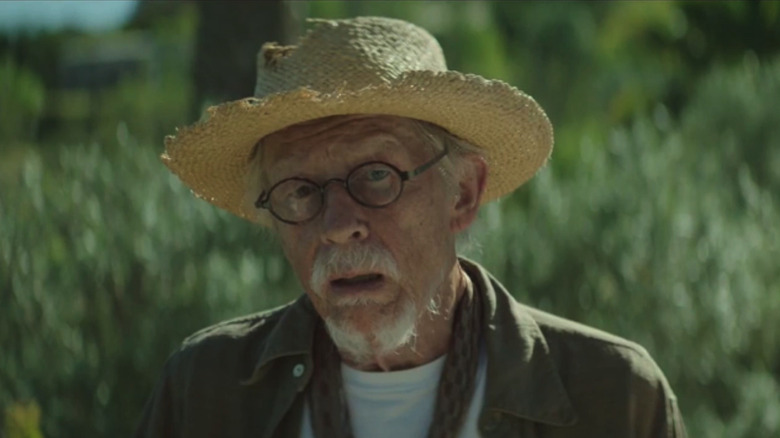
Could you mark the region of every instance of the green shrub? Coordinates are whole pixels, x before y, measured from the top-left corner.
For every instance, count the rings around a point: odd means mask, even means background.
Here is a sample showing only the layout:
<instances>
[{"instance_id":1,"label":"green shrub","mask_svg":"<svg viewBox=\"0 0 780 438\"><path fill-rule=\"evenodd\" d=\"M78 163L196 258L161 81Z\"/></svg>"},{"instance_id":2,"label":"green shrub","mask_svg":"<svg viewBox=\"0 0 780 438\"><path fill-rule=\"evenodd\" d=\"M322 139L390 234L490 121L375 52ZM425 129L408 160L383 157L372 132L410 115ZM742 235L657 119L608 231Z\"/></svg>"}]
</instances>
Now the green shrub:
<instances>
[{"instance_id":1,"label":"green shrub","mask_svg":"<svg viewBox=\"0 0 780 438\"><path fill-rule=\"evenodd\" d=\"M0 119L0 143L7 147L9 143L29 142L34 139L38 121L43 111L45 95L43 85L39 78L32 72L16 65L10 57L0 58L0 111L2 115Z\"/></svg>"},{"instance_id":2,"label":"green shrub","mask_svg":"<svg viewBox=\"0 0 780 438\"><path fill-rule=\"evenodd\" d=\"M0 404L7 406L16 400L37 399L42 407L42 428L48 436L126 436L136 421L166 356L185 335L221 319L274 306L292 298L295 284L273 243L257 228L197 200L164 167L153 150L138 147L130 141L107 148L94 144L59 149L55 162L47 163L35 155L29 155L16 187L0 199L0 278L2 297L0 324Z\"/></svg>"},{"instance_id":3,"label":"green shrub","mask_svg":"<svg viewBox=\"0 0 780 438\"><path fill-rule=\"evenodd\" d=\"M484 249L473 256L487 265L521 300L642 342L655 356L676 390L692 436L766 437L780 434L779 401L780 340L773 320L780 310L780 278L775 264L780 256L780 211L771 176L762 182L757 165L776 159L778 134L774 114L737 115L753 107L770 111L780 99L778 86L764 87L778 67L774 65L716 73L706 79L678 125L643 116L627 128L614 130L605 145L581 144L581 164L562 176L551 165L518 193L485 208L472 236ZM30 153L13 185L5 186L0 204L0 407L3 411L26 400L37 400L41 410L41 428L46 436L116 436L130 433L166 357L188 333L221 319L278 305L297 295L298 287L275 242L262 230L193 198L157 159L157 150L139 146L126 134L115 144L61 147L49 159ZM737 148L740 139L757 132L768 149ZM714 105L728 88L728 105ZM767 80L750 80L752 73Z\"/></svg>"},{"instance_id":4,"label":"green shrub","mask_svg":"<svg viewBox=\"0 0 780 438\"><path fill-rule=\"evenodd\" d=\"M778 161L780 135L778 69L780 61L768 66L741 67L732 71L716 71L704 80L689 107L683 113L680 126L667 131L650 118L640 118L629 128L615 130L605 145L582 144L582 164L563 179L556 174L554 166L543 171L520 193L482 211L483 221L472 237L485 248L477 255L525 301L641 342L655 356L676 390L692 436L766 437L780 434L780 341L775 320L780 311L780 227L780 205L777 195L777 171L772 181L766 168Z\"/></svg>"}]
</instances>

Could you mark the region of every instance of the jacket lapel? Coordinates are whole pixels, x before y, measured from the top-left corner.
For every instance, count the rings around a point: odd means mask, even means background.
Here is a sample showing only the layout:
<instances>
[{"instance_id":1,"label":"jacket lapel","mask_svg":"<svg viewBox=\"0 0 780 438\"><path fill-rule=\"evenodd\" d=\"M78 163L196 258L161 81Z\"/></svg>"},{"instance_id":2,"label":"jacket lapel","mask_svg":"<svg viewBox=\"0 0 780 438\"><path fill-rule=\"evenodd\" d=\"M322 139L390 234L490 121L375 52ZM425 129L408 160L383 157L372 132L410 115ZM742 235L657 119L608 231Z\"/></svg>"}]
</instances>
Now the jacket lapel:
<instances>
[{"instance_id":1,"label":"jacket lapel","mask_svg":"<svg viewBox=\"0 0 780 438\"><path fill-rule=\"evenodd\" d=\"M260 437L289 436L287 428L294 427L299 430L303 404L300 395L305 389L311 376L313 361L311 356L314 327L318 317L307 296L301 296L284 315L263 344L258 347L253 372L240 383L253 393L253 405L257 411L248 415L253 423L252 429L258 431ZM276 430L282 426L286 430Z\"/></svg>"},{"instance_id":2,"label":"jacket lapel","mask_svg":"<svg viewBox=\"0 0 780 438\"><path fill-rule=\"evenodd\" d=\"M550 353L549 347L539 327L525 307L512 298L502 285L476 264L462 259L462 264L475 284L475 289L482 292L485 325L484 332L488 359L487 364L487 377L483 413L493 412L512 415L519 418L556 426L569 426L576 423L577 416Z\"/></svg>"}]
</instances>

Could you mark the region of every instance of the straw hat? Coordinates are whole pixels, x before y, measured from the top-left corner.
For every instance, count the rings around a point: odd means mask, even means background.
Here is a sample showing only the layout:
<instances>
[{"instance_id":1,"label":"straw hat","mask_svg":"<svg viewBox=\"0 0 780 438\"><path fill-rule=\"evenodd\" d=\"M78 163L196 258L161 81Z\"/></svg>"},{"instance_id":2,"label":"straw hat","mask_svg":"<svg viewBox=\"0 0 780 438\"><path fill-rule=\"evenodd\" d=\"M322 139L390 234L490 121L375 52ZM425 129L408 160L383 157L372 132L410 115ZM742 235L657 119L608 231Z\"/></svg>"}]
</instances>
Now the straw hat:
<instances>
[{"instance_id":1,"label":"straw hat","mask_svg":"<svg viewBox=\"0 0 780 438\"><path fill-rule=\"evenodd\" d=\"M258 56L258 72L255 96L210 107L205 120L177 131L175 136L166 137L163 161L196 195L223 209L249 220L257 220L258 216L245 202L249 164L255 145L264 136L291 125L327 116L351 114L382 114L408 117L433 123L485 150L489 166L488 182L483 202L488 202L509 193L531 178L546 161L552 150L553 137L551 124L541 107L528 95L504 82L448 70L440 45L426 30L405 21L375 17L362 17L342 20L308 20L315 25L295 46L282 47L275 44L265 44Z\"/></svg>"}]
</instances>

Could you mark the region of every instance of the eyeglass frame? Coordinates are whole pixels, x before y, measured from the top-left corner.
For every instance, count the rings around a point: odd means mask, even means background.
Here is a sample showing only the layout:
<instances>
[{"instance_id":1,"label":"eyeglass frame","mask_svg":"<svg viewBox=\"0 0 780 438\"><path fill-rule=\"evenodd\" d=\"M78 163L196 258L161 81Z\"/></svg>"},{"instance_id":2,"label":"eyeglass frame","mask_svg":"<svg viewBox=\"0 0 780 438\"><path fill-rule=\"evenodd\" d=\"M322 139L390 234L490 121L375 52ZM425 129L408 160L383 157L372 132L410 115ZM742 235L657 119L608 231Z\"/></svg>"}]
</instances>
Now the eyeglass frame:
<instances>
[{"instance_id":1,"label":"eyeglass frame","mask_svg":"<svg viewBox=\"0 0 780 438\"><path fill-rule=\"evenodd\" d=\"M404 191L405 183L423 173L431 168L448 154L449 150L448 145L445 143L442 151L427 162L412 170L406 171L402 171L392 164L378 160L370 161L362 163L352 168L347 174L345 178L331 178L320 184L307 178L297 177L292 177L283 179L274 184L268 191L262 191L253 205L257 208L268 210L275 218L282 222L292 225L300 225L312 220L322 212L325 206L325 191L329 184L333 182L337 182L341 184L352 200L364 207L377 209L386 207L397 201ZM359 169L370 164L382 164L387 166L397 173L400 178L400 188L397 195L393 199L386 203L381 205L374 205L368 204L356 198L350 189L348 182L351 175ZM300 221L292 221L282 218L271 208L270 201L270 196L274 189L285 182L294 180L306 182L319 189L320 203L320 208L310 217Z\"/></svg>"}]
</instances>

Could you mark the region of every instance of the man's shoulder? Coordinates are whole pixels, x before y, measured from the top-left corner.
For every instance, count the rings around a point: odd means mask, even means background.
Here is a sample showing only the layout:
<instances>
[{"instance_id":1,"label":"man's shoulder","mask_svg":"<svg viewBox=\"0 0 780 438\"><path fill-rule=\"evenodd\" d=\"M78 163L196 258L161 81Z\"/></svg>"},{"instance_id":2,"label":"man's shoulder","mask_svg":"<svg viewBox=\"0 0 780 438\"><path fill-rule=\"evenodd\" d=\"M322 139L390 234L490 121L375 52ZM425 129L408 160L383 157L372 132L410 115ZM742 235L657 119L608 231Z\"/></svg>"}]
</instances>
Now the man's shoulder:
<instances>
[{"instance_id":1,"label":"man's shoulder","mask_svg":"<svg viewBox=\"0 0 780 438\"><path fill-rule=\"evenodd\" d=\"M519 342L527 342L535 337L536 330L552 358L564 372L570 371L585 375L591 372L597 373L606 370L619 368L640 376L664 377L646 349L637 343L594 327L541 310L520 302L491 274L481 266L469 260L461 259L462 263L474 280L486 290L490 299L499 310L496 321L501 321L502 326L512 332L518 327L526 333L516 338Z\"/></svg>"},{"instance_id":2,"label":"man's shoulder","mask_svg":"<svg viewBox=\"0 0 780 438\"><path fill-rule=\"evenodd\" d=\"M556 343L576 345L581 345L585 348L594 348L607 351L618 350L629 355L649 356L647 350L636 342L627 339L600 329L529 306L520 304L535 321L549 343L556 344Z\"/></svg>"},{"instance_id":3,"label":"man's shoulder","mask_svg":"<svg viewBox=\"0 0 780 438\"><path fill-rule=\"evenodd\" d=\"M223 321L197 331L183 340L178 348L169 358L168 367L171 372L185 379L191 379L208 374L208 379L246 377L250 375L267 350L280 347L279 345L269 346L272 342L294 342L281 326L287 321L300 317L300 312L306 312L306 303L300 299L279 307Z\"/></svg>"},{"instance_id":4,"label":"man's shoulder","mask_svg":"<svg viewBox=\"0 0 780 438\"><path fill-rule=\"evenodd\" d=\"M668 384L664 375L652 357L643 346L635 342L599 329L534 308L522 305L537 324L547 344L549 351L561 373L587 378L631 381L635 384L642 382L648 391L666 388Z\"/></svg>"},{"instance_id":5,"label":"man's shoulder","mask_svg":"<svg viewBox=\"0 0 780 438\"><path fill-rule=\"evenodd\" d=\"M222 321L199 330L184 339L181 344L181 350L188 350L202 348L207 348L212 345L226 342L231 343L245 342L251 339L261 338L270 333L281 318L296 302L291 302L278 307Z\"/></svg>"},{"instance_id":6,"label":"man's shoulder","mask_svg":"<svg viewBox=\"0 0 780 438\"><path fill-rule=\"evenodd\" d=\"M294 381L285 381L287 386L269 385L258 391L251 380L259 375L258 370L271 371L272 382L282 382L277 378L283 366L267 367L262 366L278 359L286 367L287 352L299 352L302 346L311 342L304 334L314 319L309 301L303 296L298 300L277 308L224 321L200 330L185 339L168 359L150 401L140 430L155 431L155 436L172 436L171 427L178 430L177 436L245 436L244 428L251 424L255 431L262 429L272 413L281 387L290 392ZM260 412L249 423L242 415L247 412Z\"/></svg>"},{"instance_id":7,"label":"man's shoulder","mask_svg":"<svg viewBox=\"0 0 780 438\"><path fill-rule=\"evenodd\" d=\"M685 436L684 426L679 411L676 398L665 375L646 349L637 343L596 328L520 304L538 326L556 370L579 417L582 430L607 430L618 426L619 421L626 421L625 430L654 429L658 436ZM604 412L612 412L614 417L604 417ZM592 436L589 431L585 436Z\"/></svg>"}]
</instances>

